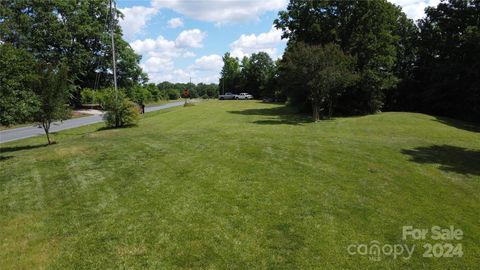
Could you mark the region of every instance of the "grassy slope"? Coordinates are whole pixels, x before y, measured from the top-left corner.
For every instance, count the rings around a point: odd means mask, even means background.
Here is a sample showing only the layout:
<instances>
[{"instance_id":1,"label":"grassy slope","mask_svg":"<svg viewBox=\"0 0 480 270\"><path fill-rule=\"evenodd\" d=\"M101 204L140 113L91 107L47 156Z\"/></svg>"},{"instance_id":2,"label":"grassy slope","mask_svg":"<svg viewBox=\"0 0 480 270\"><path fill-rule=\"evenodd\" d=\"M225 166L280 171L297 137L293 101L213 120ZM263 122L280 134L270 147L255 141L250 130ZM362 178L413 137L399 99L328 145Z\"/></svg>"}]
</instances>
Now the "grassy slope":
<instances>
[{"instance_id":1,"label":"grassy slope","mask_svg":"<svg viewBox=\"0 0 480 270\"><path fill-rule=\"evenodd\" d=\"M59 143L48 147L38 147L46 138L34 138L1 145L0 200L0 259L3 269L40 267L65 268L148 267L155 268L287 268L412 268L473 269L480 264L480 226L480 134L477 129L469 131L444 124L427 115L407 113L386 113L362 117L344 118L313 124L277 105L254 102L220 102L214 101L187 108L178 108L147 114L137 128L97 131L101 124L65 131L55 136ZM401 232L403 224L423 228L454 225L464 231L463 247L465 254L461 259L424 259L418 249L411 260L385 258L379 262L371 262L367 257L347 255L346 247L353 243L402 243ZM421 249L422 241L407 241Z\"/></svg>"}]
</instances>

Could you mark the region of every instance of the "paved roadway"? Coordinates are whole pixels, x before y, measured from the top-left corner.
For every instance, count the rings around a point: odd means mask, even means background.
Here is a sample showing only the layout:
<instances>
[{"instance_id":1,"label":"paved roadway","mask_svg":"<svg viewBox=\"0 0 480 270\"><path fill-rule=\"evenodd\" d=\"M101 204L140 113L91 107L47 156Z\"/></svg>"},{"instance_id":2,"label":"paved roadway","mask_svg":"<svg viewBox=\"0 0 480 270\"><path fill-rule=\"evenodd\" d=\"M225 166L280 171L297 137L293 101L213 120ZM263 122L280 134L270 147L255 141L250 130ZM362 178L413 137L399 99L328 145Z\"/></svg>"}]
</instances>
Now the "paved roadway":
<instances>
[{"instance_id":1,"label":"paved roadway","mask_svg":"<svg viewBox=\"0 0 480 270\"><path fill-rule=\"evenodd\" d=\"M31 126L0 131L0 143L3 143L13 141L45 134L43 128L39 128L36 124ZM94 116L83 117L79 118L71 119L61 122L56 122L52 123L51 128L51 132L57 132L63 130L69 129L91 124L97 123L102 121L102 115L92 115ZM146 107L145 110L146 112L150 112L173 107L180 106L184 104L184 102L175 102L161 105Z\"/></svg>"}]
</instances>

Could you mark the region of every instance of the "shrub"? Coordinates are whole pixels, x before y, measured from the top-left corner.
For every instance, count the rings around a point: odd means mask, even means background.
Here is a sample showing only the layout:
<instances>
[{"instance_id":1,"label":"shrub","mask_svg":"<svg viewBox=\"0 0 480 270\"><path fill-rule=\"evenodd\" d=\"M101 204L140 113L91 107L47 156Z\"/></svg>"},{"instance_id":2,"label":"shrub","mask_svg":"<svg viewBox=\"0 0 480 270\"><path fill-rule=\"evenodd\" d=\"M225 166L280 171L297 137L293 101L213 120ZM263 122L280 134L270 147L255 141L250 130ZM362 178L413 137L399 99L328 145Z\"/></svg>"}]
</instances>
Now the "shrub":
<instances>
[{"instance_id":1,"label":"shrub","mask_svg":"<svg viewBox=\"0 0 480 270\"><path fill-rule=\"evenodd\" d=\"M200 98L205 99L209 99L209 96L206 94L205 94Z\"/></svg>"},{"instance_id":2,"label":"shrub","mask_svg":"<svg viewBox=\"0 0 480 270\"><path fill-rule=\"evenodd\" d=\"M150 101L157 101L163 98L161 94L160 89L158 89L156 85L152 83L145 85L145 88L148 92L150 96Z\"/></svg>"},{"instance_id":3,"label":"shrub","mask_svg":"<svg viewBox=\"0 0 480 270\"><path fill-rule=\"evenodd\" d=\"M133 102L125 97L124 91L119 91L116 94L113 89L106 89L102 94L102 98L101 105L103 109L107 111L104 116L107 127L122 127L136 125L139 119L139 107Z\"/></svg>"},{"instance_id":4,"label":"shrub","mask_svg":"<svg viewBox=\"0 0 480 270\"><path fill-rule=\"evenodd\" d=\"M126 95L129 99L138 104L144 104L154 100L154 98L150 92L144 87L140 85L136 85L136 86L129 88L125 89Z\"/></svg>"},{"instance_id":5,"label":"shrub","mask_svg":"<svg viewBox=\"0 0 480 270\"><path fill-rule=\"evenodd\" d=\"M159 91L158 94L158 99L161 100L168 100L168 96L166 92L162 91Z\"/></svg>"},{"instance_id":6,"label":"shrub","mask_svg":"<svg viewBox=\"0 0 480 270\"><path fill-rule=\"evenodd\" d=\"M94 104L99 101L98 100L98 99L96 91L93 90L88 88L86 88L81 91L81 103L84 104Z\"/></svg>"},{"instance_id":7,"label":"shrub","mask_svg":"<svg viewBox=\"0 0 480 270\"><path fill-rule=\"evenodd\" d=\"M170 89L169 91L168 89L167 95L169 100L175 100L180 98L180 94L178 90L174 89Z\"/></svg>"},{"instance_id":8,"label":"shrub","mask_svg":"<svg viewBox=\"0 0 480 270\"><path fill-rule=\"evenodd\" d=\"M128 99L124 98L124 99L117 102L112 102L113 106L105 113L104 118L105 122L108 127L121 127L132 126L137 124L139 119L139 109L137 105L133 102Z\"/></svg>"}]
</instances>

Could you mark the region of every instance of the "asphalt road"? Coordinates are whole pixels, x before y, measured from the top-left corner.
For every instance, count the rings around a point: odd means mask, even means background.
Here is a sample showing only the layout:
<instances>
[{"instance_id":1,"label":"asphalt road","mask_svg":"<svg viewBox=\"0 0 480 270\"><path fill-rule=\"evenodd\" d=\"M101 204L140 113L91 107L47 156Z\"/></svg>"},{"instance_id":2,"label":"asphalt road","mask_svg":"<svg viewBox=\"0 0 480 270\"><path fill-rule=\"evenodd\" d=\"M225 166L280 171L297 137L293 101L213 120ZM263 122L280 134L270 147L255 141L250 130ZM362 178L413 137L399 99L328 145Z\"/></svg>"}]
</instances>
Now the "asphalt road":
<instances>
[{"instance_id":1,"label":"asphalt road","mask_svg":"<svg viewBox=\"0 0 480 270\"><path fill-rule=\"evenodd\" d=\"M0 143L3 143L13 141L45 134L43 128L33 125L33 126L11 129L0 131ZM92 115L94 116L83 117L79 118L71 119L61 122L56 122L52 123L50 131L53 132L57 132L63 130L69 129L91 124L97 123L102 121L102 115ZM162 105L152 106L145 108L145 112L150 112L173 107L180 106L184 104L184 102L175 102Z\"/></svg>"}]
</instances>

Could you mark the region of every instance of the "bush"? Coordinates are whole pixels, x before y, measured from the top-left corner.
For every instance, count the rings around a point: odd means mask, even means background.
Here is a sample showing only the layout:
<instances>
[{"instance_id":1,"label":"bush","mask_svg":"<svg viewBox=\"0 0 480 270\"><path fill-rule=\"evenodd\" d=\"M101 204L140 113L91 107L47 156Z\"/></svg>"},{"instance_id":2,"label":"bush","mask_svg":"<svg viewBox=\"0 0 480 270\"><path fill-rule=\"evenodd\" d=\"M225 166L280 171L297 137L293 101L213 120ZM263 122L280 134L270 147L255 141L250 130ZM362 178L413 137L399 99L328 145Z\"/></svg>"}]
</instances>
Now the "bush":
<instances>
[{"instance_id":1,"label":"bush","mask_svg":"<svg viewBox=\"0 0 480 270\"><path fill-rule=\"evenodd\" d=\"M149 93L147 96L147 98L149 94L150 101L157 101L161 99L162 99L161 93L160 91L155 84L151 83L149 84L148 84L144 87L147 92Z\"/></svg>"},{"instance_id":2,"label":"bush","mask_svg":"<svg viewBox=\"0 0 480 270\"><path fill-rule=\"evenodd\" d=\"M167 93L166 93L163 91L159 91L158 96L158 100L168 100L168 96Z\"/></svg>"},{"instance_id":3,"label":"bush","mask_svg":"<svg viewBox=\"0 0 480 270\"><path fill-rule=\"evenodd\" d=\"M127 97L134 102L138 104L145 104L152 101L156 101L152 95L146 88L139 85L129 88L125 89L126 95Z\"/></svg>"},{"instance_id":4,"label":"bush","mask_svg":"<svg viewBox=\"0 0 480 270\"><path fill-rule=\"evenodd\" d=\"M86 88L81 91L81 103L84 104L94 104L98 102L98 99L96 91L93 90L88 88Z\"/></svg>"},{"instance_id":5,"label":"bush","mask_svg":"<svg viewBox=\"0 0 480 270\"><path fill-rule=\"evenodd\" d=\"M139 119L139 109L137 105L133 102L128 99L124 98L124 99L117 102L111 102L116 104L105 113L104 117L107 127L121 127L132 126L137 124Z\"/></svg>"},{"instance_id":6,"label":"bush","mask_svg":"<svg viewBox=\"0 0 480 270\"><path fill-rule=\"evenodd\" d=\"M167 91L167 95L169 100L175 100L180 98L180 94L178 90L174 89L171 89Z\"/></svg>"},{"instance_id":7,"label":"bush","mask_svg":"<svg viewBox=\"0 0 480 270\"><path fill-rule=\"evenodd\" d=\"M33 116L39 109L40 101L34 90L34 86L38 83L40 78L32 67L36 66L33 56L27 50L15 48L11 43L2 43L0 47L0 124L5 125L9 125L23 123L32 120ZM4 6L2 1L2 8Z\"/></svg>"},{"instance_id":8,"label":"bush","mask_svg":"<svg viewBox=\"0 0 480 270\"><path fill-rule=\"evenodd\" d=\"M107 127L122 127L136 125L139 119L139 107L133 102L125 97L124 91L119 91L116 94L113 89L106 89L102 94L102 98L101 105L103 109L107 111L103 118L106 123Z\"/></svg>"},{"instance_id":9,"label":"bush","mask_svg":"<svg viewBox=\"0 0 480 270\"><path fill-rule=\"evenodd\" d=\"M205 99L209 99L209 96L206 94L205 94L200 98Z\"/></svg>"},{"instance_id":10,"label":"bush","mask_svg":"<svg viewBox=\"0 0 480 270\"><path fill-rule=\"evenodd\" d=\"M199 95L196 89L190 89L189 92L190 95L189 98L198 98L199 96Z\"/></svg>"}]
</instances>

